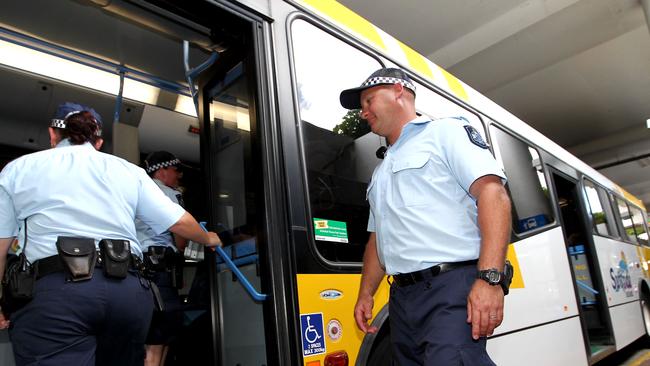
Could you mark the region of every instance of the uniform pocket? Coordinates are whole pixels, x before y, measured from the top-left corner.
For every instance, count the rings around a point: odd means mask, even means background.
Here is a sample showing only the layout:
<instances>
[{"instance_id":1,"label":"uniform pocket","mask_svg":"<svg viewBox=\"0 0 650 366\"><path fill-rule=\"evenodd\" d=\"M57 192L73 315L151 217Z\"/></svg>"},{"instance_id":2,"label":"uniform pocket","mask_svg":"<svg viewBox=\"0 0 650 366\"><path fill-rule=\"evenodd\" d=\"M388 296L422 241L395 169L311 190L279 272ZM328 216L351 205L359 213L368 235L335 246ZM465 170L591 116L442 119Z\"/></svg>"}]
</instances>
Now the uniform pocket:
<instances>
[{"instance_id":1,"label":"uniform pocket","mask_svg":"<svg viewBox=\"0 0 650 366\"><path fill-rule=\"evenodd\" d=\"M430 203L432 195L428 192L430 188L431 181L426 168L428 164L431 154L427 152L411 154L401 157L393 162L391 168L393 176L393 184L395 185L392 190L393 196L393 203L398 207L421 205Z\"/></svg>"}]
</instances>

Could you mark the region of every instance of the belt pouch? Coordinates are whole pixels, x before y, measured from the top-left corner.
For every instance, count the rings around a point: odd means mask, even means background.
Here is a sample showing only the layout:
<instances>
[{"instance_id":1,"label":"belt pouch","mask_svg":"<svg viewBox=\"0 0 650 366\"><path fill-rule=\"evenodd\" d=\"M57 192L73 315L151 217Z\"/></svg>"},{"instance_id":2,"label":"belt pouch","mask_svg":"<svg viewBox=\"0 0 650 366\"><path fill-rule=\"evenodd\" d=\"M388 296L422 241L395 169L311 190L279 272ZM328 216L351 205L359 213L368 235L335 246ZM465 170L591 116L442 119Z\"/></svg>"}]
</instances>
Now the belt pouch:
<instances>
[{"instance_id":1,"label":"belt pouch","mask_svg":"<svg viewBox=\"0 0 650 366\"><path fill-rule=\"evenodd\" d=\"M149 246L147 250L147 254L145 257L145 265L149 270L157 272L165 271L167 267L166 266L166 247L162 246Z\"/></svg>"},{"instance_id":2,"label":"belt pouch","mask_svg":"<svg viewBox=\"0 0 650 366\"><path fill-rule=\"evenodd\" d=\"M130 244L128 240L122 240L104 239L99 242L100 251L102 258L103 272L105 276L119 279L123 279L127 277L129 266L129 261L131 257Z\"/></svg>"},{"instance_id":3,"label":"belt pouch","mask_svg":"<svg viewBox=\"0 0 650 366\"><path fill-rule=\"evenodd\" d=\"M58 237L56 244L59 257L62 262L68 280L75 282L87 280L91 279L96 262L97 254L93 238L71 237Z\"/></svg>"},{"instance_id":4,"label":"belt pouch","mask_svg":"<svg viewBox=\"0 0 650 366\"><path fill-rule=\"evenodd\" d=\"M7 260L5 272L2 283L2 299L1 303L3 312L7 315L18 310L32 300L35 280L35 274L32 265L28 262L24 252L17 256L12 256Z\"/></svg>"}]
</instances>

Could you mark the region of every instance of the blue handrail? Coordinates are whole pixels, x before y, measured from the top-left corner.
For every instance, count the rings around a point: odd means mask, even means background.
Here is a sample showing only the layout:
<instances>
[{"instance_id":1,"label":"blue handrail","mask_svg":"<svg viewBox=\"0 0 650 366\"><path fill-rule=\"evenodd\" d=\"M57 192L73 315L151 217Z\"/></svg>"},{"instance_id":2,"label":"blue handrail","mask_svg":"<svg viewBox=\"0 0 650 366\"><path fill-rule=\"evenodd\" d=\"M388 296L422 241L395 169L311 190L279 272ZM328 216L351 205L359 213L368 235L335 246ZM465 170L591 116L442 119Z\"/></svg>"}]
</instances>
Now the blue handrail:
<instances>
[{"instance_id":1,"label":"blue handrail","mask_svg":"<svg viewBox=\"0 0 650 366\"><path fill-rule=\"evenodd\" d=\"M268 295L259 293L251 284L248 280L239 269L229 256L221 247L217 246L218 247L214 247L215 251L222 257L224 261L230 269L237 277L244 287L254 300L259 301L265 301L268 297ZM206 227L206 222L200 222L201 227L206 231L208 231Z\"/></svg>"},{"instance_id":2,"label":"blue handrail","mask_svg":"<svg viewBox=\"0 0 650 366\"><path fill-rule=\"evenodd\" d=\"M213 52L208 59L195 68L191 68L189 64L189 42L185 40L183 42L183 54L185 73L186 78L189 86L190 94L194 102L197 114L199 113L198 108L198 94L195 88L194 84L194 80L200 73L204 71L209 67L217 60L218 56L218 52Z\"/></svg>"},{"instance_id":3,"label":"blue handrail","mask_svg":"<svg viewBox=\"0 0 650 366\"><path fill-rule=\"evenodd\" d=\"M592 293L593 294L599 294L599 292L586 284L582 281L578 280L576 280L577 285L587 291Z\"/></svg>"}]
</instances>

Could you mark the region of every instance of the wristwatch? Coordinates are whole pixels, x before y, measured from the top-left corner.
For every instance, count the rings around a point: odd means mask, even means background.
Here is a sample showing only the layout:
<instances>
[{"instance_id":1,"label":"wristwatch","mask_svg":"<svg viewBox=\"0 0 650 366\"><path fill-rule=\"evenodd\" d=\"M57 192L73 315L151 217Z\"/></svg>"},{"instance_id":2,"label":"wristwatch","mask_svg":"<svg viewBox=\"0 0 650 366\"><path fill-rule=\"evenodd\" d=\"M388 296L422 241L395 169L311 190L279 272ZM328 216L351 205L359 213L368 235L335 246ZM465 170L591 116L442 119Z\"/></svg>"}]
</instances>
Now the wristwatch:
<instances>
[{"instance_id":1,"label":"wristwatch","mask_svg":"<svg viewBox=\"0 0 650 366\"><path fill-rule=\"evenodd\" d=\"M501 285L505 297L509 292L509 287L512 280L513 272L513 266L507 261L503 272L498 271L496 268L492 268L484 270L479 270L476 277L485 281L492 286Z\"/></svg>"},{"instance_id":2,"label":"wristwatch","mask_svg":"<svg viewBox=\"0 0 650 366\"><path fill-rule=\"evenodd\" d=\"M485 281L490 285L492 286L499 285L501 281L505 274L499 271L495 268L491 268L489 269L483 270L479 270L478 273L477 278L479 278Z\"/></svg>"}]
</instances>

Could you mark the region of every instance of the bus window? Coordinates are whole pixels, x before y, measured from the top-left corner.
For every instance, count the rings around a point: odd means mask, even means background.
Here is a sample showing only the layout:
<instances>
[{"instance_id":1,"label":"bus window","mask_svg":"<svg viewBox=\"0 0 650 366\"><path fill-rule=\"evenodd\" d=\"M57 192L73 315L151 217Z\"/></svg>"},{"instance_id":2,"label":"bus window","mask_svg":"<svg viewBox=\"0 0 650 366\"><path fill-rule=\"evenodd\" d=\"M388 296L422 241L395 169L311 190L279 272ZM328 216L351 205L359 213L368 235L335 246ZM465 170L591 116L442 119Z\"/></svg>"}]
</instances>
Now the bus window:
<instances>
[{"instance_id":1,"label":"bus window","mask_svg":"<svg viewBox=\"0 0 650 366\"><path fill-rule=\"evenodd\" d=\"M433 119L438 119L448 117L454 117L464 119L480 132L484 138L484 141L488 141L485 137L486 135L484 126L479 117L431 90L419 83L415 82L417 95L415 101L417 111Z\"/></svg>"},{"instance_id":2,"label":"bus window","mask_svg":"<svg viewBox=\"0 0 650 366\"><path fill-rule=\"evenodd\" d=\"M493 137L493 144L495 153L502 163L508 180L507 188L510 194L512 203L513 229L517 234L523 234L550 224L554 221L554 216L551 208L548 187L544 173L542 162L536 149L499 128L493 126L489 129Z\"/></svg>"},{"instance_id":3,"label":"bus window","mask_svg":"<svg viewBox=\"0 0 650 366\"><path fill-rule=\"evenodd\" d=\"M589 180L585 179L584 184L585 191L587 198L587 205L591 213L594 233L605 236L616 236L616 230L613 218L613 214L606 191Z\"/></svg>"},{"instance_id":4,"label":"bus window","mask_svg":"<svg viewBox=\"0 0 650 366\"><path fill-rule=\"evenodd\" d=\"M366 77L381 66L378 61L305 21L296 19L292 26L292 33L295 62L295 69L301 119L301 129L307 174L309 199L314 230L314 238L318 252L327 260L335 262L360 262L368 238L367 225L369 209L366 199L366 188L375 167L380 161L375 155L384 140L371 132L366 122L360 118L357 110L349 111L339 105L339 95L342 90L356 84L361 84Z\"/></svg>"},{"instance_id":5,"label":"bus window","mask_svg":"<svg viewBox=\"0 0 650 366\"><path fill-rule=\"evenodd\" d=\"M642 212L639 208L630 205L631 216L635 230L637 240L640 244L647 245L648 243L648 235L646 227L644 221L644 216Z\"/></svg>"},{"instance_id":6,"label":"bus window","mask_svg":"<svg viewBox=\"0 0 650 366\"><path fill-rule=\"evenodd\" d=\"M616 198L618 209L624 234L622 235L623 239L629 241L633 243L637 243L636 235L633 222L632 217L627 204L625 201L619 198Z\"/></svg>"}]
</instances>

